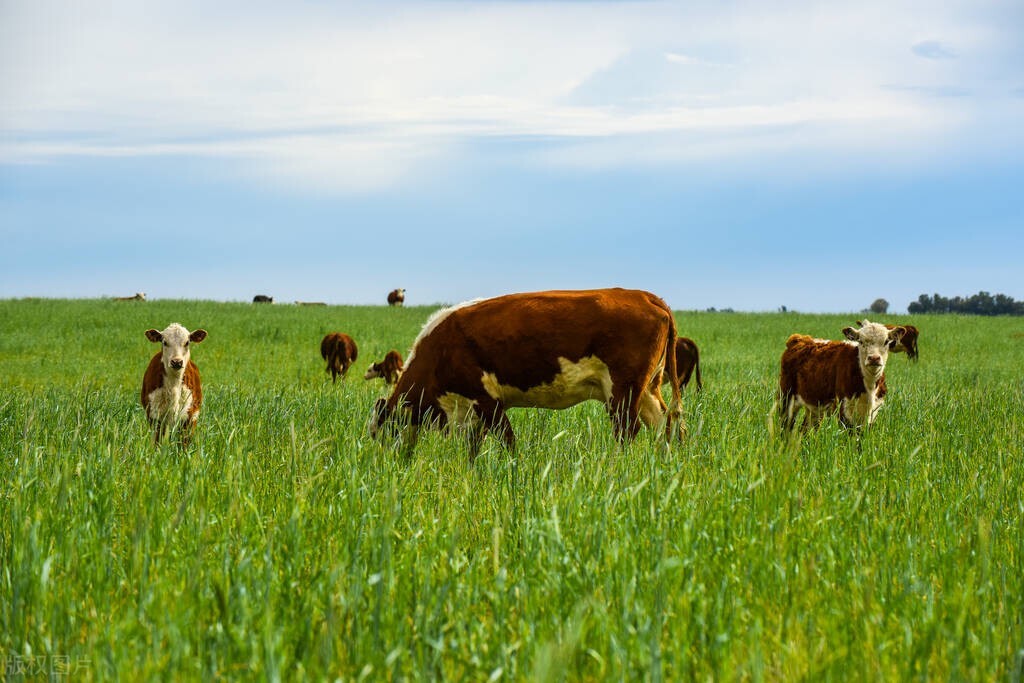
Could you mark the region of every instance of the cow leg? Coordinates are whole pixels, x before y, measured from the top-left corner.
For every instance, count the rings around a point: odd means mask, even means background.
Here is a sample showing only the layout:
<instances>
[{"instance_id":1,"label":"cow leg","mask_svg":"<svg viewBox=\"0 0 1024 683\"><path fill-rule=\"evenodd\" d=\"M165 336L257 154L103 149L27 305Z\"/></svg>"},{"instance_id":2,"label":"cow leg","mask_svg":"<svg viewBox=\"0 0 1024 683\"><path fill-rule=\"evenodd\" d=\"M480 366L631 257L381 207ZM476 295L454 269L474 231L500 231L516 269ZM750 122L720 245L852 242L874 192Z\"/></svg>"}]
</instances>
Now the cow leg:
<instances>
[{"instance_id":1,"label":"cow leg","mask_svg":"<svg viewBox=\"0 0 1024 683\"><path fill-rule=\"evenodd\" d=\"M497 437L501 439L506 448L511 452L515 451L516 443L516 439L513 429L505 411L502 406L496 404L489 409L486 407L478 407L478 415L481 421L485 426L486 430L494 433Z\"/></svg>"},{"instance_id":2,"label":"cow leg","mask_svg":"<svg viewBox=\"0 0 1024 683\"><path fill-rule=\"evenodd\" d=\"M620 394L614 387L608 408L613 424L613 431L617 440L623 443L634 439L639 430L640 399L642 392L642 387L631 387Z\"/></svg>"}]
</instances>

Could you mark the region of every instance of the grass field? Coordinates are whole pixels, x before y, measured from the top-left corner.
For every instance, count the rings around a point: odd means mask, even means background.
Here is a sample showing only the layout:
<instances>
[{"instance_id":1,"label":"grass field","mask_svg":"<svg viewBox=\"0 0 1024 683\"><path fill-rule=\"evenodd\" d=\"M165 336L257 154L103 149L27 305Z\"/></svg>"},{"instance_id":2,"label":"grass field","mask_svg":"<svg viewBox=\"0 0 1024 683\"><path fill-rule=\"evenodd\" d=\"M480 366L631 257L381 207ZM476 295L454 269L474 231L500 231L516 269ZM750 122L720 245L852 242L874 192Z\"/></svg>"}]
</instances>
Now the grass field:
<instances>
[{"instance_id":1,"label":"grass field","mask_svg":"<svg viewBox=\"0 0 1024 683\"><path fill-rule=\"evenodd\" d=\"M1021 680L1024 646L1024 320L919 315L921 361L891 355L887 372L890 394L874 428L859 441L831 423L788 446L773 435L772 404L781 350L792 331L834 338L859 315L677 313L679 331L701 345L705 391L684 393L690 438L666 452L650 434L620 449L601 405L592 402L564 412L512 410L520 450L511 455L491 438L472 467L458 438L434 432L421 439L411 462L366 437L364 425L382 383L362 381L362 371L391 347L406 353L430 308L260 306L190 301L4 300L0 302L0 643L7 678L86 680L330 679L579 680ZM174 321L210 332L192 354L203 375L205 400L194 443L186 452L153 447L138 395L143 369L156 348L142 333ZM348 331L359 343L360 357L348 380L332 386L319 356L319 339L330 330Z\"/></svg>"}]
</instances>

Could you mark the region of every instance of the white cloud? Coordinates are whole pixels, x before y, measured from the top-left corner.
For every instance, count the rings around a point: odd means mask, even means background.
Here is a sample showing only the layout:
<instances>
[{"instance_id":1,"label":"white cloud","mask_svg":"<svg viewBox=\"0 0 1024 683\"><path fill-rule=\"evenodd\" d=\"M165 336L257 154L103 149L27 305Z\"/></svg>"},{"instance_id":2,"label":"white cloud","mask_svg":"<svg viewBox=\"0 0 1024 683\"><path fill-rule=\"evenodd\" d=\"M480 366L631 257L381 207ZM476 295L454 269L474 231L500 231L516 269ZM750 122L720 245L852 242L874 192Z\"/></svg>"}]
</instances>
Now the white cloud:
<instances>
[{"instance_id":1,"label":"white cloud","mask_svg":"<svg viewBox=\"0 0 1024 683\"><path fill-rule=\"evenodd\" d=\"M810 8L801 3L766 6L757 2L690 8L671 3L488 3L308 4L304 5L110 2L73 5L43 0L6 8L0 27L0 162L14 163L74 156L194 155L233 159L263 179L358 191L399 183L469 141L490 137L552 139L573 143L539 154L540 162L597 165L742 156L774 147L814 149L821 144L864 153L905 143L935 144L971 123L976 103L969 94L1000 85L1008 100L1019 81L984 51L1016 37L1000 26L962 20L973 4L947 10L886 3ZM676 141L657 150L630 149L634 137L668 135ZM936 105L932 92L964 93ZM939 60L954 43L961 58Z\"/></svg>"}]
</instances>

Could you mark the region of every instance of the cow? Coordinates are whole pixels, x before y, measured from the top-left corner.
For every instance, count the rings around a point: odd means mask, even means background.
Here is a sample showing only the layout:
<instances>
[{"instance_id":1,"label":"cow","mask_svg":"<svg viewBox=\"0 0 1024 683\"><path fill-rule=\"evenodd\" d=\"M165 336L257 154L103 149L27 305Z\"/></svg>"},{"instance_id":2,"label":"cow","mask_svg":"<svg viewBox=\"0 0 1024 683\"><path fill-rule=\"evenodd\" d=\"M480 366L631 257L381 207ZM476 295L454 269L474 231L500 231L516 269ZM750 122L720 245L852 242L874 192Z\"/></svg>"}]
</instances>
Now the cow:
<instances>
[{"instance_id":1,"label":"cow","mask_svg":"<svg viewBox=\"0 0 1024 683\"><path fill-rule=\"evenodd\" d=\"M322 340L320 349L322 357L327 363L325 371L331 373L332 383L340 376L344 379L349 368L357 359L358 351L356 343L349 335L338 332L333 332L327 334Z\"/></svg>"},{"instance_id":2,"label":"cow","mask_svg":"<svg viewBox=\"0 0 1024 683\"><path fill-rule=\"evenodd\" d=\"M398 288L400 289L395 289L390 292L387 297L388 306L401 306L404 304L405 296L405 288Z\"/></svg>"},{"instance_id":3,"label":"cow","mask_svg":"<svg viewBox=\"0 0 1024 683\"><path fill-rule=\"evenodd\" d=\"M295 300L295 305L300 306L327 306L326 302L311 302Z\"/></svg>"},{"instance_id":4,"label":"cow","mask_svg":"<svg viewBox=\"0 0 1024 683\"><path fill-rule=\"evenodd\" d=\"M273 298L274 297L262 294L258 294L253 297L253 303L273 303Z\"/></svg>"},{"instance_id":5,"label":"cow","mask_svg":"<svg viewBox=\"0 0 1024 683\"><path fill-rule=\"evenodd\" d=\"M702 382L699 357L699 349L697 345L692 339L685 337L677 337L675 346L676 364L681 390L686 388L695 370L696 374L696 385L697 391L702 391ZM669 382L666 375L665 383Z\"/></svg>"},{"instance_id":6,"label":"cow","mask_svg":"<svg viewBox=\"0 0 1024 683\"><path fill-rule=\"evenodd\" d=\"M146 294L143 292L136 292L133 296L119 297L114 297L114 301L146 301Z\"/></svg>"},{"instance_id":7,"label":"cow","mask_svg":"<svg viewBox=\"0 0 1024 683\"><path fill-rule=\"evenodd\" d=\"M902 327L905 331L903 335L900 339L890 350L894 352L904 352L911 361L917 361L919 357L917 343L919 331L914 325L903 325ZM886 328L892 330L897 326L889 324L885 324ZM856 325L861 326L861 321L857 321Z\"/></svg>"},{"instance_id":8,"label":"cow","mask_svg":"<svg viewBox=\"0 0 1024 683\"><path fill-rule=\"evenodd\" d=\"M207 332L201 328L190 332L178 323L173 323L163 330L149 329L144 334L151 342L162 343L162 350L153 356L144 374L141 392L141 402L154 434L154 443L158 443L165 436L174 431L179 432L182 444L187 446L192 436L202 401L202 390L199 372L190 355L190 343L201 343L207 336Z\"/></svg>"},{"instance_id":9,"label":"cow","mask_svg":"<svg viewBox=\"0 0 1024 683\"><path fill-rule=\"evenodd\" d=\"M390 350L385 356L383 360L372 364L365 374L363 379L368 380L379 377L384 379L385 383L389 385L396 383L403 369L403 361L401 355L395 350Z\"/></svg>"},{"instance_id":10,"label":"cow","mask_svg":"<svg viewBox=\"0 0 1024 683\"><path fill-rule=\"evenodd\" d=\"M680 435L685 431L674 352L676 329L672 312L661 298L641 290L602 289L522 293L469 301L434 313L427 321L414 342L403 371L389 397L377 400L368 425L371 436L379 436L387 426L399 428L406 456L412 455L419 429L426 425L462 427L468 437L470 462L474 461L486 433L493 430L509 450L515 450L515 436L505 410L517 407L564 409L590 399L602 401L610 414L616 439L623 443L635 437L641 422L650 428L665 423L667 441L672 440L674 419L678 419ZM673 401L667 409L661 393L663 372L669 375Z\"/></svg>"},{"instance_id":11,"label":"cow","mask_svg":"<svg viewBox=\"0 0 1024 683\"><path fill-rule=\"evenodd\" d=\"M883 325L864 320L860 328L847 327L842 331L848 341L835 341L813 338L807 335L793 334L788 339L781 360L778 407L783 431L794 429L801 406L806 409L804 429L818 426L827 413L838 410L840 422L847 428L866 428L873 422L887 392L884 371L889 351L905 333L902 327L888 329Z\"/></svg>"}]
</instances>

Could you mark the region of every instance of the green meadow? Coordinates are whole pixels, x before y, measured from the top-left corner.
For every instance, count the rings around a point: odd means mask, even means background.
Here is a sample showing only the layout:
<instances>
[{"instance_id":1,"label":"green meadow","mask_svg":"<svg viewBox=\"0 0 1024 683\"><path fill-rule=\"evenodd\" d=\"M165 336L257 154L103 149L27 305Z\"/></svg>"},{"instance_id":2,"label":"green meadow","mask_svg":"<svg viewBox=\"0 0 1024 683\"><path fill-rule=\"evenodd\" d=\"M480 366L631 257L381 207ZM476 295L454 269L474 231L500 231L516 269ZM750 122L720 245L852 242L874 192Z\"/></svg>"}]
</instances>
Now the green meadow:
<instances>
[{"instance_id":1,"label":"green meadow","mask_svg":"<svg viewBox=\"0 0 1024 683\"><path fill-rule=\"evenodd\" d=\"M700 345L704 390L683 393L689 439L666 450L650 432L624 448L615 442L603 406L593 402L565 411L511 410L520 448L512 454L490 437L473 466L458 435L425 433L410 460L366 436L365 422L384 384L361 379L366 367L393 347L404 355L433 308L319 307L178 301L28 300L0 300L0 654L9 680L598 680L1021 680L1024 663L1024 319L945 316L885 316L883 322L912 322L921 329L919 363L892 354L887 370L889 396L873 428L858 439L828 420L821 429L787 442L774 433L773 402L780 353L790 332L835 338L860 315L677 313L679 332ZM142 373L157 348L142 333L175 322L210 333L191 353L203 377L204 405L189 449L153 445L139 401ZM333 330L349 332L359 344L359 358L347 380L332 385L319 355L320 338Z\"/></svg>"}]
</instances>

